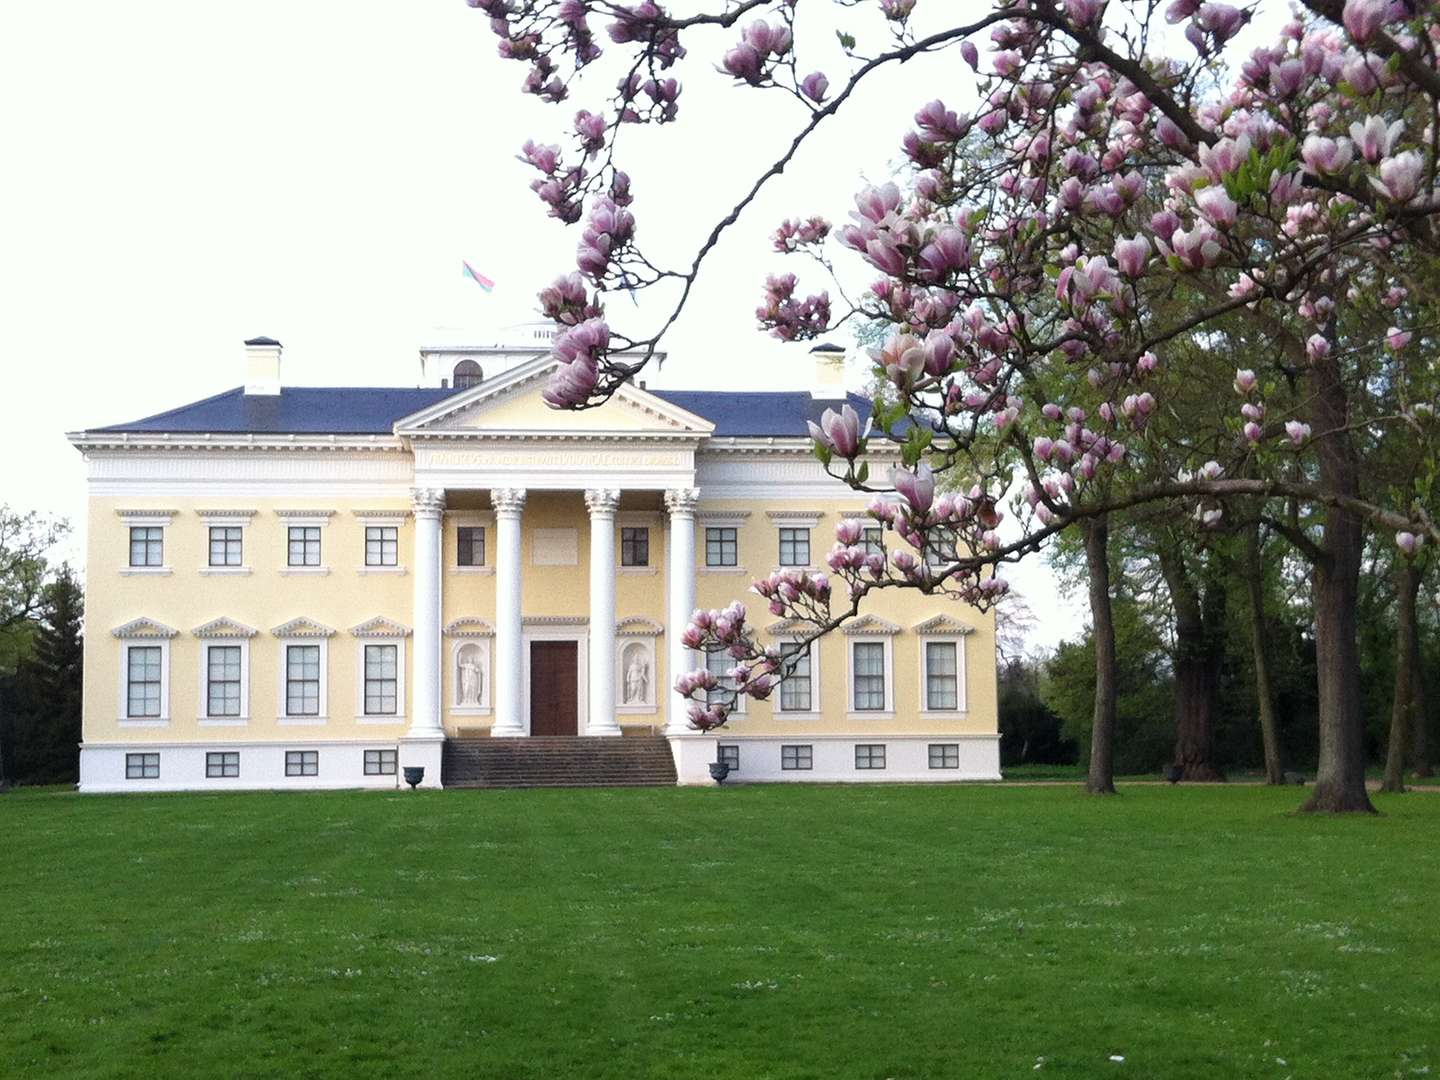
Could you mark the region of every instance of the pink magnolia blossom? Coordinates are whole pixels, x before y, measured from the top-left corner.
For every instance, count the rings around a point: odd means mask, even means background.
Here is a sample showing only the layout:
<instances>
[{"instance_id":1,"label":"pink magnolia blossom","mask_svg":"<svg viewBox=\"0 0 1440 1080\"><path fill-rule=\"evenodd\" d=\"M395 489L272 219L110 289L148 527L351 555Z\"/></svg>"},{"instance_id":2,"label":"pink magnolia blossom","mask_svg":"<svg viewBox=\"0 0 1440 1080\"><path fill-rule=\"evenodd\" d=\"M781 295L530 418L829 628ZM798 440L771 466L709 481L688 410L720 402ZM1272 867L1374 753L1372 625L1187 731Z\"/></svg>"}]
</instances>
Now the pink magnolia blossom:
<instances>
[{"instance_id":1,"label":"pink magnolia blossom","mask_svg":"<svg viewBox=\"0 0 1440 1080\"><path fill-rule=\"evenodd\" d=\"M1330 355L1332 348L1331 342L1322 335L1317 333L1310 336L1306 342L1306 349L1307 357L1313 362L1326 359Z\"/></svg>"},{"instance_id":2,"label":"pink magnolia blossom","mask_svg":"<svg viewBox=\"0 0 1440 1080\"><path fill-rule=\"evenodd\" d=\"M1212 224L1222 230L1228 230L1234 225L1238 214L1238 206L1220 185L1202 188L1194 197L1200 213Z\"/></svg>"},{"instance_id":3,"label":"pink magnolia blossom","mask_svg":"<svg viewBox=\"0 0 1440 1080\"><path fill-rule=\"evenodd\" d=\"M1424 160L1417 151L1407 151L1381 161L1378 168L1379 178L1371 177L1370 182L1376 191L1392 201L1401 204L1409 203L1417 194L1424 171Z\"/></svg>"},{"instance_id":4,"label":"pink magnolia blossom","mask_svg":"<svg viewBox=\"0 0 1440 1080\"><path fill-rule=\"evenodd\" d=\"M1242 396L1250 394L1257 387L1258 381L1255 371L1248 369L1237 369L1234 380L1232 385L1236 393Z\"/></svg>"},{"instance_id":5,"label":"pink magnolia blossom","mask_svg":"<svg viewBox=\"0 0 1440 1080\"><path fill-rule=\"evenodd\" d=\"M1351 138L1365 160L1372 165L1377 163L1391 153L1396 141L1404 128L1404 121L1397 120L1387 126L1384 118L1380 116L1369 116L1363 123L1359 121L1353 122L1349 129Z\"/></svg>"},{"instance_id":6,"label":"pink magnolia blossom","mask_svg":"<svg viewBox=\"0 0 1440 1080\"><path fill-rule=\"evenodd\" d=\"M1196 270L1213 266L1218 262L1223 250L1218 233L1208 223L1200 222L1190 231L1178 229L1172 234L1170 242L1174 256L1182 267L1189 270Z\"/></svg>"},{"instance_id":7,"label":"pink magnolia blossom","mask_svg":"<svg viewBox=\"0 0 1440 1080\"><path fill-rule=\"evenodd\" d=\"M1342 18L1345 29L1356 42L1366 43L1380 31L1389 17L1391 7L1390 0L1346 0L1343 10Z\"/></svg>"},{"instance_id":8,"label":"pink magnolia blossom","mask_svg":"<svg viewBox=\"0 0 1440 1080\"><path fill-rule=\"evenodd\" d=\"M1131 238L1120 237L1116 242L1113 253L1120 274L1132 279L1139 278L1143 273L1152 250L1149 240L1141 234L1137 233Z\"/></svg>"},{"instance_id":9,"label":"pink magnolia blossom","mask_svg":"<svg viewBox=\"0 0 1440 1080\"><path fill-rule=\"evenodd\" d=\"M898 466L892 470L892 484L895 489L906 501L914 513L922 515L929 511L934 499L934 477L930 466L922 462L912 471Z\"/></svg>"},{"instance_id":10,"label":"pink magnolia blossom","mask_svg":"<svg viewBox=\"0 0 1440 1080\"><path fill-rule=\"evenodd\" d=\"M1413 333L1393 326L1387 330L1386 340L1387 346L1393 351L1398 352L1406 347L1413 337Z\"/></svg>"},{"instance_id":11,"label":"pink magnolia blossom","mask_svg":"<svg viewBox=\"0 0 1440 1080\"><path fill-rule=\"evenodd\" d=\"M828 79L822 72L813 72L804 78L800 86L801 93L816 104L820 104L824 101L829 85Z\"/></svg>"},{"instance_id":12,"label":"pink magnolia blossom","mask_svg":"<svg viewBox=\"0 0 1440 1080\"><path fill-rule=\"evenodd\" d=\"M1247 421L1243 427L1243 432L1247 440L1252 443L1258 443L1261 439L1263 435L1263 429L1260 424L1253 421Z\"/></svg>"},{"instance_id":13,"label":"pink magnolia blossom","mask_svg":"<svg viewBox=\"0 0 1440 1080\"><path fill-rule=\"evenodd\" d=\"M1301 156L1307 168L1312 172L1321 176L1335 175L1344 172L1351 163L1353 156L1353 144L1346 138L1333 139L1317 135L1306 136L1301 148Z\"/></svg>"},{"instance_id":14,"label":"pink magnolia blossom","mask_svg":"<svg viewBox=\"0 0 1440 1080\"><path fill-rule=\"evenodd\" d=\"M860 449L860 422L857 412L847 402L837 414L833 409L826 409L818 426L813 421L808 424L810 435L817 443L827 446L842 457L848 459L854 458Z\"/></svg>"},{"instance_id":15,"label":"pink magnolia blossom","mask_svg":"<svg viewBox=\"0 0 1440 1080\"><path fill-rule=\"evenodd\" d=\"M1405 557L1414 557L1423 545L1423 537L1407 531L1396 532L1395 538L1397 546Z\"/></svg>"},{"instance_id":16,"label":"pink magnolia blossom","mask_svg":"<svg viewBox=\"0 0 1440 1080\"><path fill-rule=\"evenodd\" d=\"M1299 447L1310 437L1311 431L1310 425L1296 420L1286 421L1285 428L1286 434L1294 445Z\"/></svg>"}]
</instances>

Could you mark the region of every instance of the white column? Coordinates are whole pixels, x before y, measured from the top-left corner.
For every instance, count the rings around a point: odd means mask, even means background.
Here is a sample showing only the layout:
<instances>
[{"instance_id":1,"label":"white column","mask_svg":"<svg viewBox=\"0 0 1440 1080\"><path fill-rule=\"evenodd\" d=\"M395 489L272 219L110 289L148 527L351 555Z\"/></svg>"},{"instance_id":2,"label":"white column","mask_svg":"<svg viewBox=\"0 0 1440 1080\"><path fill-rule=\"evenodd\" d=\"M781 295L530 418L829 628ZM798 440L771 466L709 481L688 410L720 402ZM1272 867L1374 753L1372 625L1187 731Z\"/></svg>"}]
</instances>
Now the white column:
<instances>
[{"instance_id":1,"label":"white column","mask_svg":"<svg viewBox=\"0 0 1440 1080\"><path fill-rule=\"evenodd\" d=\"M521 536L521 518L526 496L526 489L494 489L490 494L497 521L496 580L496 653L492 687L494 693L495 719L492 729L492 736L521 736L528 733L522 712L523 652Z\"/></svg>"},{"instance_id":2,"label":"white column","mask_svg":"<svg viewBox=\"0 0 1440 1080\"><path fill-rule=\"evenodd\" d=\"M615 514L620 494L617 490L594 489L585 491L585 501L590 518L589 617L589 692L586 734L618 736L621 732L616 716L615 652L616 628Z\"/></svg>"},{"instance_id":3,"label":"white column","mask_svg":"<svg viewBox=\"0 0 1440 1080\"><path fill-rule=\"evenodd\" d=\"M695 663L692 651L683 646L681 638L695 608L696 585L695 576L695 508L699 493L696 489L678 489L665 492L665 503L669 512L670 538L667 565L669 580L669 607L666 630L667 650L667 679L661 687L666 695L667 734L682 734L690 730L685 704L674 691L674 684L679 675L692 669Z\"/></svg>"},{"instance_id":4,"label":"white column","mask_svg":"<svg viewBox=\"0 0 1440 1080\"><path fill-rule=\"evenodd\" d=\"M435 489L412 489L412 502L415 521L413 583L413 669L412 712L409 736L432 736L443 735L441 719L441 601L442 573L441 523L445 504L445 491Z\"/></svg>"}]
</instances>

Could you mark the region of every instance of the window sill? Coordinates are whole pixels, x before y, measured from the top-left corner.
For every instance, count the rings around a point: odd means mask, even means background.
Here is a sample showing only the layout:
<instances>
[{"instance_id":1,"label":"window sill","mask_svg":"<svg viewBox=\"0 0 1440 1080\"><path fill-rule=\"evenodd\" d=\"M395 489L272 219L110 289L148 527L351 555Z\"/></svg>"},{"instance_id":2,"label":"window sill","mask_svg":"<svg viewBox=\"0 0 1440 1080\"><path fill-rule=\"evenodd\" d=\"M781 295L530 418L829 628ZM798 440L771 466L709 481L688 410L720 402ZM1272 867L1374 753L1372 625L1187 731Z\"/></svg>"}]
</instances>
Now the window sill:
<instances>
[{"instance_id":1,"label":"window sill","mask_svg":"<svg viewBox=\"0 0 1440 1080\"><path fill-rule=\"evenodd\" d=\"M449 574L464 575L494 576L495 568L491 566L453 566L448 568Z\"/></svg>"},{"instance_id":2,"label":"window sill","mask_svg":"<svg viewBox=\"0 0 1440 1080\"><path fill-rule=\"evenodd\" d=\"M449 709L448 711L451 716L462 717L467 717L487 716L491 715L492 710L490 706L474 707L461 707L457 706Z\"/></svg>"},{"instance_id":3,"label":"window sill","mask_svg":"<svg viewBox=\"0 0 1440 1080\"><path fill-rule=\"evenodd\" d=\"M252 574L252 568L247 566L225 567L205 566L200 569L200 574L207 576L244 576Z\"/></svg>"},{"instance_id":4,"label":"window sill","mask_svg":"<svg viewBox=\"0 0 1440 1080\"><path fill-rule=\"evenodd\" d=\"M704 565L696 568L698 572L704 574L718 574L722 575L735 574L743 575L748 573L747 569L742 566L712 566Z\"/></svg>"},{"instance_id":5,"label":"window sill","mask_svg":"<svg viewBox=\"0 0 1440 1080\"><path fill-rule=\"evenodd\" d=\"M402 715L392 716L382 716L363 714L357 714L355 720L357 724L372 726L391 726L404 723L406 718Z\"/></svg>"},{"instance_id":6,"label":"window sill","mask_svg":"<svg viewBox=\"0 0 1440 1080\"><path fill-rule=\"evenodd\" d=\"M652 575L658 573L658 567L654 566L622 566L616 567L616 572L620 574L633 575Z\"/></svg>"},{"instance_id":7,"label":"window sill","mask_svg":"<svg viewBox=\"0 0 1440 1080\"><path fill-rule=\"evenodd\" d=\"M328 722L328 718L323 716L279 716L276 721L279 726L323 726Z\"/></svg>"},{"instance_id":8,"label":"window sill","mask_svg":"<svg viewBox=\"0 0 1440 1080\"><path fill-rule=\"evenodd\" d=\"M248 717L214 717L202 716L197 718L198 726L205 727L243 727L248 725Z\"/></svg>"},{"instance_id":9,"label":"window sill","mask_svg":"<svg viewBox=\"0 0 1440 1080\"><path fill-rule=\"evenodd\" d=\"M774 719L785 720L816 721L823 719L823 715L819 710L799 711L793 711L783 710L776 708L773 713Z\"/></svg>"},{"instance_id":10,"label":"window sill","mask_svg":"<svg viewBox=\"0 0 1440 1080\"><path fill-rule=\"evenodd\" d=\"M121 728L163 728L168 727L170 722L168 718L157 718L135 719L120 717L117 722Z\"/></svg>"},{"instance_id":11,"label":"window sill","mask_svg":"<svg viewBox=\"0 0 1440 1080\"><path fill-rule=\"evenodd\" d=\"M130 567L126 566L119 571L122 576L170 576L173 572L171 567Z\"/></svg>"},{"instance_id":12,"label":"window sill","mask_svg":"<svg viewBox=\"0 0 1440 1080\"><path fill-rule=\"evenodd\" d=\"M374 565L365 565L357 568L357 573L363 575L389 575L402 576L408 573L406 566Z\"/></svg>"},{"instance_id":13,"label":"window sill","mask_svg":"<svg viewBox=\"0 0 1440 1080\"><path fill-rule=\"evenodd\" d=\"M969 718L968 710L964 709L950 710L940 710L922 709L919 714L921 718L927 719L950 720L965 720Z\"/></svg>"},{"instance_id":14,"label":"window sill","mask_svg":"<svg viewBox=\"0 0 1440 1080\"><path fill-rule=\"evenodd\" d=\"M658 706L654 703L622 703L616 702L615 710L618 715L654 715L658 713Z\"/></svg>"},{"instance_id":15,"label":"window sill","mask_svg":"<svg viewBox=\"0 0 1440 1080\"><path fill-rule=\"evenodd\" d=\"M853 721L878 720L891 720L895 718L895 714L893 710L881 710L863 711L851 711L847 713L847 720Z\"/></svg>"},{"instance_id":16,"label":"window sill","mask_svg":"<svg viewBox=\"0 0 1440 1080\"><path fill-rule=\"evenodd\" d=\"M282 576L324 576L330 574L329 566L284 566L279 571Z\"/></svg>"}]
</instances>

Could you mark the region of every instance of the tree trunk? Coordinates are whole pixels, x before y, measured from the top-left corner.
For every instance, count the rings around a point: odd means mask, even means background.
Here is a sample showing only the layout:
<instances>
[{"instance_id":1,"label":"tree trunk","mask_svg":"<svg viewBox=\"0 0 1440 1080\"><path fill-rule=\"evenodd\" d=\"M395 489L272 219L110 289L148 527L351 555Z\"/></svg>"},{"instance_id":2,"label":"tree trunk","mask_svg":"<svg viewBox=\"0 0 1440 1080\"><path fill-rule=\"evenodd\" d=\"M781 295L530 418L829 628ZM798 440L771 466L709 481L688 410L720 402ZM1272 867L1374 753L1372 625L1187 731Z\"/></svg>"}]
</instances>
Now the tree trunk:
<instances>
[{"instance_id":1,"label":"tree trunk","mask_svg":"<svg viewBox=\"0 0 1440 1080\"><path fill-rule=\"evenodd\" d=\"M1410 733L1410 753L1413 775L1417 778L1428 778L1434 775L1428 756L1427 717L1424 671L1418 617L1414 623L1412 663L1413 681L1411 688L1413 724ZM1423 583L1424 571L1423 566L1417 570L1416 592Z\"/></svg>"},{"instance_id":2,"label":"tree trunk","mask_svg":"<svg viewBox=\"0 0 1440 1080\"><path fill-rule=\"evenodd\" d=\"M1092 616L1096 669L1096 681L1091 739L1091 753L1086 788L1091 794L1114 794L1114 752L1116 709L1116 651L1109 578L1108 551L1108 519L1102 516L1086 520L1083 529L1084 541L1089 577L1089 596Z\"/></svg>"},{"instance_id":3,"label":"tree trunk","mask_svg":"<svg viewBox=\"0 0 1440 1080\"><path fill-rule=\"evenodd\" d=\"M1174 691L1176 743L1174 763L1179 767L1181 779L1193 781L1221 781L1225 778L1213 761L1214 716L1219 676L1223 661L1224 591L1212 580L1207 583L1203 598L1177 546L1162 540L1158 552L1160 565L1170 593L1175 616Z\"/></svg>"},{"instance_id":4,"label":"tree trunk","mask_svg":"<svg viewBox=\"0 0 1440 1080\"><path fill-rule=\"evenodd\" d=\"M1384 792L1399 793L1405 790L1403 781L1408 739L1416 704L1415 688L1418 677L1418 640L1416 620L1416 603L1421 575L1412 559L1402 557L1397 560L1396 647L1395 685L1385 767L1381 788Z\"/></svg>"},{"instance_id":5,"label":"tree trunk","mask_svg":"<svg viewBox=\"0 0 1440 1080\"><path fill-rule=\"evenodd\" d=\"M1301 810L1337 812L1360 811L1375 812L1365 788L1364 730L1359 691L1360 677L1356 606L1363 545L1363 523L1352 511L1329 505L1323 516L1323 538L1314 561L1314 599L1319 718L1319 759L1315 785ZM1348 431L1348 404L1336 357L1313 360L1312 424L1319 435L1315 442L1321 492L1359 498L1359 465Z\"/></svg>"},{"instance_id":6,"label":"tree trunk","mask_svg":"<svg viewBox=\"0 0 1440 1080\"><path fill-rule=\"evenodd\" d=\"M1265 769L1266 783L1272 785L1284 785L1283 768L1270 672L1265 621L1263 564L1261 558L1260 532L1258 524L1246 530L1246 552L1245 575L1249 599L1249 618L1256 693Z\"/></svg>"}]
</instances>

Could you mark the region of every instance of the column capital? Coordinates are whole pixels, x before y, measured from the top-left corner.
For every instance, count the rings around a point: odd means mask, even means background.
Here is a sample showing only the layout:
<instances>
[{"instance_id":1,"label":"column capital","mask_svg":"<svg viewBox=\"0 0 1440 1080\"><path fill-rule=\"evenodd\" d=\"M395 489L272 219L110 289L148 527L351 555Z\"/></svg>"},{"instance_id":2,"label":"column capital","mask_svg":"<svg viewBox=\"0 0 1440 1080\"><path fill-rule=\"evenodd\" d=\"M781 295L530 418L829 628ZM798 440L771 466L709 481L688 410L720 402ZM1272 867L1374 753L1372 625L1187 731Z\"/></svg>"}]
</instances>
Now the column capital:
<instances>
[{"instance_id":1,"label":"column capital","mask_svg":"<svg viewBox=\"0 0 1440 1080\"><path fill-rule=\"evenodd\" d=\"M492 505L497 514L520 514L523 510L527 495L527 490L523 488L498 488L491 490L491 499Z\"/></svg>"},{"instance_id":2,"label":"column capital","mask_svg":"<svg viewBox=\"0 0 1440 1080\"><path fill-rule=\"evenodd\" d=\"M671 516L692 516L699 499L700 491L694 488L668 489L664 495L664 502Z\"/></svg>"},{"instance_id":3,"label":"column capital","mask_svg":"<svg viewBox=\"0 0 1440 1080\"><path fill-rule=\"evenodd\" d=\"M613 489L587 489L584 494L585 504L589 513L593 516L597 514L613 514L618 506L621 491Z\"/></svg>"},{"instance_id":4,"label":"column capital","mask_svg":"<svg viewBox=\"0 0 1440 1080\"><path fill-rule=\"evenodd\" d=\"M422 517L441 517L446 506L446 493L444 489L432 488L411 488L413 510L417 518Z\"/></svg>"}]
</instances>

